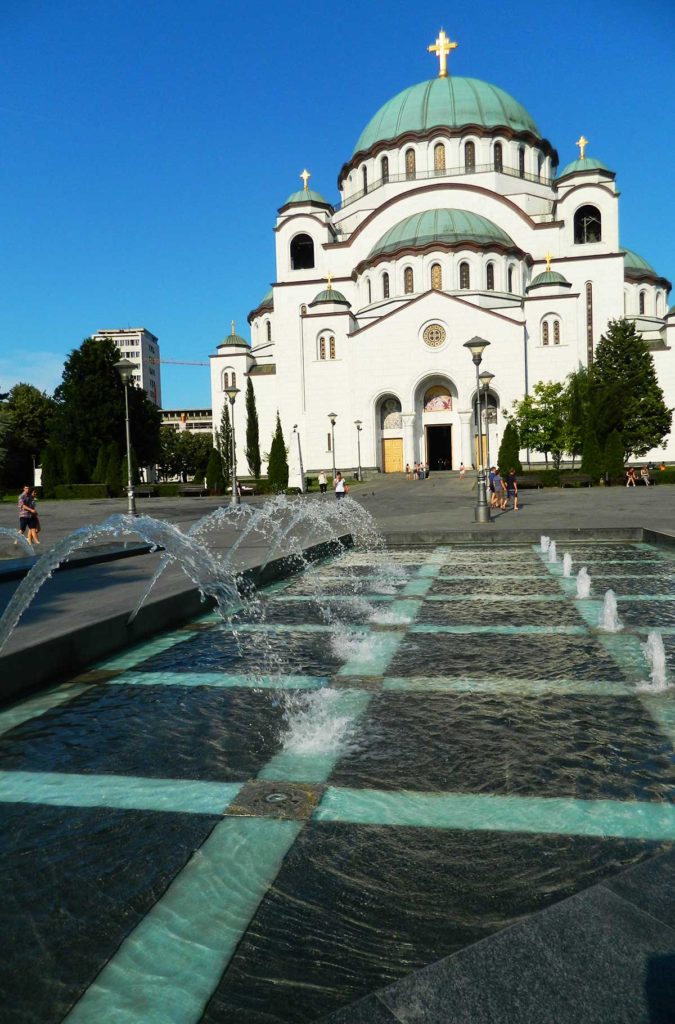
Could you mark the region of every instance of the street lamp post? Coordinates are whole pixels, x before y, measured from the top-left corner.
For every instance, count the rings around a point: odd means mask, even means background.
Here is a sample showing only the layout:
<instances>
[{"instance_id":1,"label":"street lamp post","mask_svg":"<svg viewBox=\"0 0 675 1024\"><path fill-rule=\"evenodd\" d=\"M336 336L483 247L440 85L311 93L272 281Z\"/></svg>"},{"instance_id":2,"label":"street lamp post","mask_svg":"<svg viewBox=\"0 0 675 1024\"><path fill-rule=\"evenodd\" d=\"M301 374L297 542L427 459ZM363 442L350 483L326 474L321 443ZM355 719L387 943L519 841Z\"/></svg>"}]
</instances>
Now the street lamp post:
<instances>
[{"instance_id":1,"label":"street lamp post","mask_svg":"<svg viewBox=\"0 0 675 1024\"><path fill-rule=\"evenodd\" d=\"M479 375L480 384L484 395L485 417L486 447L486 454L487 468L489 469L491 464L490 453L490 444L489 429L490 419L488 401L488 394L491 383L495 375L484 369Z\"/></svg>"},{"instance_id":2,"label":"street lamp post","mask_svg":"<svg viewBox=\"0 0 675 1024\"><path fill-rule=\"evenodd\" d=\"M357 441L358 463L358 479L360 483L362 478L361 463L360 435L362 428L362 421L358 419L354 421L357 432Z\"/></svg>"},{"instance_id":3,"label":"street lamp post","mask_svg":"<svg viewBox=\"0 0 675 1024\"><path fill-rule=\"evenodd\" d=\"M331 426L331 447L332 455L333 477L333 481L335 480L336 472L335 445L335 426L337 417L336 413L332 412L328 414Z\"/></svg>"},{"instance_id":4,"label":"street lamp post","mask_svg":"<svg viewBox=\"0 0 675 1024\"><path fill-rule=\"evenodd\" d=\"M293 431L296 435L297 439L299 465L300 479L300 489L302 494L306 493L306 484L303 465L300 437L296 423L293 427Z\"/></svg>"},{"instance_id":5,"label":"street lamp post","mask_svg":"<svg viewBox=\"0 0 675 1024\"><path fill-rule=\"evenodd\" d=\"M239 389L233 386L226 389L225 392L230 403L231 411L230 422L231 420L231 444L230 461L232 492L230 503L232 505L240 505L241 501L237 484L236 449L235 433L234 414L234 407L236 398L239 393Z\"/></svg>"},{"instance_id":6,"label":"street lamp post","mask_svg":"<svg viewBox=\"0 0 675 1024\"><path fill-rule=\"evenodd\" d=\"M476 369L476 386L478 441L478 456L477 499L474 513L475 521L481 524L491 523L491 517L486 492L486 479L483 461L481 414L481 386L479 376L479 368L484 350L491 343L477 336L464 343L464 347L468 349Z\"/></svg>"},{"instance_id":7,"label":"street lamp post","mask_svg":"<svg viewBox=\"0 0 675 1024\"><path fill-rule=\"evenodd\" d=\"M125 416L127 460L127 481L128 515L137 516L133 479L131 452L130 425L128 395L128 387L137 364L124 358L114 364L119 374L123 384L125 396Z\"/></svg>"}]
</instances>

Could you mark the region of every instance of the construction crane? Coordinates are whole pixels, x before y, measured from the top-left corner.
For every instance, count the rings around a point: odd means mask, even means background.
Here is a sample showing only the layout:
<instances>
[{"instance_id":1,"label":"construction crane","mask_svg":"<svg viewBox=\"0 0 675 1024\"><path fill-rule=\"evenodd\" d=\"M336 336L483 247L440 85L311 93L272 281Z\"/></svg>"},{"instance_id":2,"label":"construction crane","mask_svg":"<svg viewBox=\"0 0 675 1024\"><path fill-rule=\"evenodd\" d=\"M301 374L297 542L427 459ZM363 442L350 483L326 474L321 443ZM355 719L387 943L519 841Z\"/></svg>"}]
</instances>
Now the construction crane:
<instances>
[{"instance_id":1,"label":"construction crane","mask_svg":"<svg viewBox=\"0 0 675 1024\"><path fill-rule=\"evenodd\" d=\"M182 365L205 366L209 366L210 362L198 361L188 361L167 359L151 358L148 361L153 364L165 364Z\"/></svg>"}]
</instances>

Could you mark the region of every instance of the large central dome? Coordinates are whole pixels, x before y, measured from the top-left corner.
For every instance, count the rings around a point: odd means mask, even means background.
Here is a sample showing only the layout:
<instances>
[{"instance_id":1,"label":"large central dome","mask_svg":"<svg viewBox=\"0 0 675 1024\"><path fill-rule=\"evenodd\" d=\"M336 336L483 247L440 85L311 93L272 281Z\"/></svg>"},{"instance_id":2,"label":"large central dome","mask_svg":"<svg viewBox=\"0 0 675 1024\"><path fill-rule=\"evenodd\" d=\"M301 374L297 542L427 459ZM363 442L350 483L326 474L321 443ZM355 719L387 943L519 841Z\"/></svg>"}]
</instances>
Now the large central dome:
<instances>
[{"instance_id":1,"label":"large central dome","mask_svg":"<svg viewBox=\"0 0 675 1024\"><path fill-rule=\"evenodd\" d=\"M424 133L435 127L457 128L471 124L486 128L506 127L515 132L527 132L541 139L537 125L526 109L504 90L478 79L452 76L445 78L437 78L417 84L401 92L383 105L365 127L356 144L354 153L365 151L380 141L391 141L408 132Z\"/></svg>"}]
</instances>

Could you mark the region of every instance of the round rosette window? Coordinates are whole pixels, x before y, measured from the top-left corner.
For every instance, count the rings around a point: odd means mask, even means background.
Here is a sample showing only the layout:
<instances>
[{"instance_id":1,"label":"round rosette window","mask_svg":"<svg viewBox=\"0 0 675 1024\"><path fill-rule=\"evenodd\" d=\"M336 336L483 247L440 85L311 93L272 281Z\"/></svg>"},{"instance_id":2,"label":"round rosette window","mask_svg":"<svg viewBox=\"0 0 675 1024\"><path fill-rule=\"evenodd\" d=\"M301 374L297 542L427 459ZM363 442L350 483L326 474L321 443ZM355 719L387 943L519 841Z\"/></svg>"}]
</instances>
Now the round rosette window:
<instances>
[{"instance_id":1,"label":"round rosette window","mask_svg":"<svg viewBox=\"0 0 675 1024\"><path fill-rule=\"evenodd\" d=\"M442 325L434 323L427 326L423 332L423 340L426 345L431 348L438 348L443 345L446 339L446 333L445 329Z\"/></svg>"}]
</instances>

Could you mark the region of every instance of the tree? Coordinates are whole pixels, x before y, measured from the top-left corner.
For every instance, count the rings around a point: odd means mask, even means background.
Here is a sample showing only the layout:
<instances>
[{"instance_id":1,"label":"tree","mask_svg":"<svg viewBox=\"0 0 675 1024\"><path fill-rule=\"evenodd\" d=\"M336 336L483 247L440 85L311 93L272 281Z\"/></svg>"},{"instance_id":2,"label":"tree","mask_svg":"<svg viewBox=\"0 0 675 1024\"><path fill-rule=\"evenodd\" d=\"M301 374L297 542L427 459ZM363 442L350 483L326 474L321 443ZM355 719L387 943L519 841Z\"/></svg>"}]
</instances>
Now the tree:
<instances>
[{"instance_id":1,"label":"tree","mask_svg":"<svg viewBox=\"0 0 675 1024\"><path fill-rule=\"evenodd\" d=\"M225 484L225 490L231 486L231 458L232 430L231 426L228 401L225 400L223 407L219 429L216 431L215 440L215 445L221 456L221 468Z\"/></svg>"},{"instance_id":2,"label":"tree","mask_svg":"<svg viewBox=\"0 0 675 1024\"><path fill-rule=\"evenodd\" d=\"M45 497L51 497L54 495L56 486L64 482L63 450L59 444L55 441L50 441L42 453L41 459L42 471L42 492Z\"/></svg>"},{"instance_id":3,"label":"tree","mask_svg":"<svg viewBox=\"0 0 675 1024\"><path fill-rule=\"evenodd\" d=\"M520 401L514 403L513 414L522 447L543 453L547 464L549 452L552 456L554 464L558 470L566 445L567 405L564 385L557 382L539 382L534 385L533 392Z\"/></svg>"},{"instance_id":4,"label":"tree","mask_svg":"<svg viewBox=\"0 0 675 1024\"><path fill-rule=\"evenodd\" d=\"M624 442L619 432L615 430L610 434L605 446L604 457L604 470L611 480L616 480L623 477L624 473Z\"/></svg>"},{"instance_id":5,"label":"tree","mask_svg":"<svg viewBox=\"0 0 675 1024\"><path fill-rule=\"evenodd\" d=\"M207 468L206 474L207 486L210 493L216 495L224 493L226 486L223 471L222 461L220 453L217 449L212 448Z\"/></svg>"},{"instance_id":6,"label":"tree","mask_svg":"<svg viewBox=\"0 0 675 1024\"><path fill-rule=\"evenodd\" d=\"M116 442L111 442L108 448L108 457L106 465L106 481L112 494L116 496L122 493L123 487L127 483L122 481L122 463L119 448Z\"/></svg>"},{"instance_id":7,"label":"tree","mask_svg":"<svg viewBox=\"0 0 675 1024\"><path fill-rule=\"evenodd\" d=\"M590 476L593 482L597 482L604 475L604 458L598 440L593 423L589 417L585 428L583 441L582 454L581 470Z\"/></svg>"},{"instance_id":8,"label":"tree","mask_svg":"<svg viewBox=\"0 0 675 1024\"><path fill-rule=\"evenodd\" d=\"M522 472L522 465L519 460L520 442L517 426L513 419L509 419L504 430L498 454L498 466L501 474L505 476L512 467L518 473Z\"/></svg>"},{"instance_id":9,"label":"tree","mask_svg":"<svg viewBox=\"0 0 675 1024\"><path fill-rule=\"evenodd\" d=\"M166 481L170 477L176 476L180 475L179 434L173 427L167 426L163 426L160 430L160 449L158 461L158 468L161 478Z\"/></svg>"},{"instance_id":10,"label":"tree","mask_svg":"<svg viewBox=\"0 0 675 1024\"><path fill-rule=\"evenodd\" d=\"M566 433L566 451L572 455L573 466L577 457L582 454L584 433L588 416L592 411L589 407L589 374L587 368L581 368L569 376L566 391L567 414Z\"/></svg>"},{"instance_id":11,"label":"tree","mask_svg":"<svg viewBox=\"0 0 675 1024\"><path fill-rule=\"evenodd\" d=\"M119 359L119 351L112 340L88 338L83 341L79 348L72 351L65 363L62 381L55 393L57 408L50 437L58 437L66 447L76 452L80 447L89 467L95 467L100 446L116 442L120 451L126 449L124 387L114 365ZM151 464L157 461L159 454L160 411L147 399L144 391L134 385L128 385L130 426L132 439L140 464Z\"/></svg>"},{"instance_id":12,"label":"tree","mask_svg":"<svg viewBox=\"0 0 675 1024\"><path fill-rule=\"evenodd\" d=\"M261 477L261 459L259 441L259 428L254 389L250 375L247 379L246 400L247 425L246 432L246 448L245 452L249 471L257 481Z\"/></svg>"},{"instance_id":13,"label":"tree","mask_svg":"<svg viewBox=\"0 0 675 1024\"><path fill-rule=\"evenodd\" d=\"M5 406L8 416L7 458L3 476L4 482L12 487L22 485L33 480L33 468L46 444L56 406L52 398L32 385L20 382L10 390Z\"/></svg>"},{"instance_id":14,"label":"tree","mask_svg":"<svg viewBox=\"0 0 675 1024\"><path fill-rule=\"evenodd\" d=\"M106 482L107 452L107 447L104 445L100 445L95 466L92 475L92 483L102 484Z\"/></svg>"},{"instance_id":15,"label":"tree","mask_svg":"<svg viewBox=\"0 0 675 1024\"><path fill-rule=\"evenodd\" d=\"M666 406L657 378L651 353L632 322L622 319L611 320L597 347L591 374L591 398L597 412L596 422L599 442L603 447L614 430L623 438L624 460L631 456L642 456L651 449L662 446L670 430L673 411Z\"/></svg>"},{"instance_id":16,"label":"tree","mask_svg":"<svg viewBox=\"0 0 675 1024\"><path fill-rule=\"evenodd\" d=\"M268 480L273 490L280 492L285 491L288 485L289 467L288 469L287 453L278 411L277 410L276 428L273 436L268 463Z\"/></svg>"}]
</instances>

